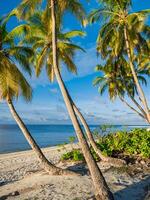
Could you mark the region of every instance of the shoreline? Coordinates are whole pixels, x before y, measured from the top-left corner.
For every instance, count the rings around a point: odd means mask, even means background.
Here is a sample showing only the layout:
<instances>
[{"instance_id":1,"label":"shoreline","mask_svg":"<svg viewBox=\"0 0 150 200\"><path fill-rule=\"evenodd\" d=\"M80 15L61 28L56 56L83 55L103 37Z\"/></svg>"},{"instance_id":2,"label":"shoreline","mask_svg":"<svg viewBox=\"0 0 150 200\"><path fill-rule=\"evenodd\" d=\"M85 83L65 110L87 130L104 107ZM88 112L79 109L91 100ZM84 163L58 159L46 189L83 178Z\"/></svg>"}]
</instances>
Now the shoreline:
<instances>
[{"instance_id":1,"label":"shoreline","mask_svg":"<svg viewBox=\"0 0 150 200\"><path fill-rule=\"evenodd\" d=\"M34 154L34 152L31 148L31 150L25 150L12 152L4 153L0 153L0 159L4 159L2 158L5 157L13 156L11 157L15 156L19 156L23 154ZM45 153L47 153L49 151L54 150L58 150L62 148L63 147L56 146L53 146L49 147L44 147L40 149ZM70 144L65 144L65 146L66 148L70 147Z\"/></svg>"}]
</instances>

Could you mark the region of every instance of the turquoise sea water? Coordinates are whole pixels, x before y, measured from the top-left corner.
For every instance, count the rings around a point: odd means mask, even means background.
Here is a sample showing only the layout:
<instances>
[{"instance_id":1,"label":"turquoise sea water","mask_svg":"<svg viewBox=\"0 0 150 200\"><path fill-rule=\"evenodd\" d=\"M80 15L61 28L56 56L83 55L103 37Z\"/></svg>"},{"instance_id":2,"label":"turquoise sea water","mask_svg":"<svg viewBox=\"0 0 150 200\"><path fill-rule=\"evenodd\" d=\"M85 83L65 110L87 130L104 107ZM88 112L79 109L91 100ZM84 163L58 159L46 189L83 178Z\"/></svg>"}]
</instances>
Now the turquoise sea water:
<instances>
[{"instance_id":1,"label":"turquoise sea water","mask_svg":"<svg viewBox=\"0 0 150 200\"><path fill-rule=\"evenodd\" d=\"M42 147L47 147L54 146L59 144L63 144L64 142L68 142L68 138L71 136L75 135L74 130L72 125L28 125L28 128L32 135L35 139L41 148ZM30 149L30 147L24 137L17 125L0 125L0 153L4 153L20 151ZM119 126L114 126L114 130L131 129L137 127L135 126L130 126L126 127L117 125ZM91 130L92 130L99 127L95 125L94 125L90 125Z\"/></svg>"}]
</instances>

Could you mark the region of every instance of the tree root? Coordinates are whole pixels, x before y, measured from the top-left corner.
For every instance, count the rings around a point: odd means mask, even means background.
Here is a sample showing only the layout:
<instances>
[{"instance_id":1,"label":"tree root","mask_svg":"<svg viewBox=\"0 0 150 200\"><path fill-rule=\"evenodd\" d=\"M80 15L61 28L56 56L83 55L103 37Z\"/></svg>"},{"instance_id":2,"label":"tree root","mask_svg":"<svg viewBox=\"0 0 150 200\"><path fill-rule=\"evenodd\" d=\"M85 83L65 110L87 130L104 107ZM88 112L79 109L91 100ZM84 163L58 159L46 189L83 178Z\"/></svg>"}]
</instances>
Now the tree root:
<instances>
[{"instance_id":1,"label":"tree root","mask_svg":"<svg viewBox=\"0 0 150 200\"><path fill-rule=\"evenodd\" d=\"M45 169L49 175L56 176L62 176L60 175L69 176L82 176L80 174L73 171L67 170L68 169L63 169L56 167L52 168L54 169L46 169L48 168Z\"/></svg>"},{"instance_id":2,"label":"tree root","mask_svg":"<svg viewBox=\"0 0 150 200\"><path fill-rule=\"evenodd\" d=\"M101 160L101 161L106 162L110 164L110 166L119 167L125 166L127 164L125 160L120 159L111 157L103 157Z\"/></svg>"}]
</instances>

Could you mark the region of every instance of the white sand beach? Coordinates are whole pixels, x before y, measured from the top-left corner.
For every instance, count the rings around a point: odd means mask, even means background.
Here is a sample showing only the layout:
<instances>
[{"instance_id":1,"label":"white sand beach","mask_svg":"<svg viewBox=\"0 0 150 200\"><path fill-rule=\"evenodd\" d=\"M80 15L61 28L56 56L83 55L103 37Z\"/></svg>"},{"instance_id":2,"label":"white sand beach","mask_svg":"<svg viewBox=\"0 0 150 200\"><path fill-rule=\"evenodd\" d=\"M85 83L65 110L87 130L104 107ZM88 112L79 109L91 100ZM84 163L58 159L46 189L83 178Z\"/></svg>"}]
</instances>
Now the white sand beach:
<instances>
[{"instance_id":1,"label":"white sand beach","mask_svg":"<svg viewBox=\"0 0 150 200\"><path fill-rule=\"evenodd\" d=\"M78 172L82 174L81 176L51 176L44 172L40 166L38 161L33 151L27 151L5 154L0 154L0 199L2 200L6 199L11 200L25 200L30 199L34 200L38 199L43 200L94 200L94 193L91 179L88 172L87 168L84 163L60 162L60 157L65 151L71 149L70 145L66 145L66 150L64 150L60 147L52 147L43 149L43 151L49 160L50 160L58 166L64 168L69 168ZM109 166L105 163L100 162L99 165L109 185L115 196L115 200L146 200L150 199L150 195L149 191L150 187L150 173L149 166L144 164L137 164L135 168L135 166L129 166L127 171L126 168L117 169Z\"/></svg>"}]
</instances>

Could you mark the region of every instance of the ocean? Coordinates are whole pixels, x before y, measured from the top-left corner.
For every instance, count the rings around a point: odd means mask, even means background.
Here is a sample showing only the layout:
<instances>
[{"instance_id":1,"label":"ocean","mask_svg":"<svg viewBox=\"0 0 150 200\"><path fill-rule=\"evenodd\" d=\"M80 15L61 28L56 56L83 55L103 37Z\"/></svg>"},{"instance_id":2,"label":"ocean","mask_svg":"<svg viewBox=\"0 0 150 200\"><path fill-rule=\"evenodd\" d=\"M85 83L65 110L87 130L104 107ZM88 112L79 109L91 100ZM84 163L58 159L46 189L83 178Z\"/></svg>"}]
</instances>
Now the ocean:
<instances>
[{"instance_id":1,"label":"ocean","mask_svg":"<svg viewBox=\"0 0 150 200\"><path fill-rule=\"evenodd\" d=\"M75 133L72 125L29 125L27 126L30 132L40 147L48 147L53 146L67 142L69 142L69 137L71 136L75 136ZM27 150L31 149L27 142L22 133L17 125L0 125L0 153L6 153ZM131 129L137 127L135 126L128 126L126 127L118 125L119 126L114 126L114 130ZM91 130L93 130L99 126L94 125L90 125Z\"/></svg>"}]
</instances>

